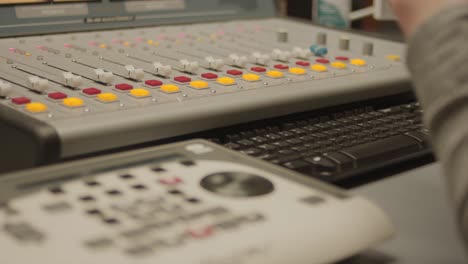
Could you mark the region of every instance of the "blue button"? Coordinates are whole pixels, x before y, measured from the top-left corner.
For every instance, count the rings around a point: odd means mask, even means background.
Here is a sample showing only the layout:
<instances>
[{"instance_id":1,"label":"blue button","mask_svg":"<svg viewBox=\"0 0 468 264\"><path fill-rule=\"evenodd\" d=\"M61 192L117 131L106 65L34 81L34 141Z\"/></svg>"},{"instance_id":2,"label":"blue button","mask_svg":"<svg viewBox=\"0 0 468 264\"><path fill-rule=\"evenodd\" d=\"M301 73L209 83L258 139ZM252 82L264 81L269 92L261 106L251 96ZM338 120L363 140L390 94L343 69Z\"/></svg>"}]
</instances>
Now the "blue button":
<instances>
[{"instance_id":1,"label":"blue button","mask_svg":"<svg viewBox=\"0 0 468 264\"><path fill-rule=\"evenodd\" d=\"M325 47L317 45L313 45L310 47L310 51L316 56L323 56L327 54L328 53L328 49Z\"/></svg>"}]
</instances>

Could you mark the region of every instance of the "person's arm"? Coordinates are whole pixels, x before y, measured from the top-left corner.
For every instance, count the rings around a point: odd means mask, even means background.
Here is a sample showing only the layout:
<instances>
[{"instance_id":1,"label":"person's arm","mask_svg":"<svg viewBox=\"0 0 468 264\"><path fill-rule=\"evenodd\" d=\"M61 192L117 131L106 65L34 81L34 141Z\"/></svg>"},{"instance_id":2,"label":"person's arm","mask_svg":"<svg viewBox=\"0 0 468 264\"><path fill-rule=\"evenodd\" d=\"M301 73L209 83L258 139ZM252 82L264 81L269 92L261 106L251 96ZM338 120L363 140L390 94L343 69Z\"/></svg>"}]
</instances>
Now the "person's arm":
<instances>
[{"instance_id":1,"label":"person's arm","mask_svg":"<svg viewBox=\"0 0 468 264\"><path fill-rule=\"evenodd\" d=\"M459 223L466 245L468 245L468 1L458 0L443 1L439 0L392 0L395 11L400 20L403 31L409 39L409 43L407 59L408 67L411 73L417 96L424 109L424 121L431 133L433 146L436 155L443 165L451 195L455 205Z\"/></svg>"}]
</instances>

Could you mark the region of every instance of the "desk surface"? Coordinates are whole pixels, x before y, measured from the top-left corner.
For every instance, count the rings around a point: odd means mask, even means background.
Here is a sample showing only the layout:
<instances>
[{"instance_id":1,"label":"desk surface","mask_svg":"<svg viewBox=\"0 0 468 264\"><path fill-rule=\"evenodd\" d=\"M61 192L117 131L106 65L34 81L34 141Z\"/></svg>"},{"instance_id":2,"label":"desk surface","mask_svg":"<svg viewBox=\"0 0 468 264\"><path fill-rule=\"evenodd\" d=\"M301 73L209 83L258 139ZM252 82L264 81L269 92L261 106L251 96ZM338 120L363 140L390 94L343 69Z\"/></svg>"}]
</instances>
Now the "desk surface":
<instances>
[{"instance_id":1,"label":"desk surface","mask_svg":"<svg viewBox=\"0 0 468 264\"><path fill-rule=\"evenodd\" d=\"M443 175L439 164L432 164L355 189L351 192L367 197L382 207L389 215L396 227L396 237L373 250L344 263L372 264L377 263L405 264L432 263L436 264L446 263L455 264L468 262L463 246L457 234L454 214L446 190Z\"/></svg>"}]
</instances>

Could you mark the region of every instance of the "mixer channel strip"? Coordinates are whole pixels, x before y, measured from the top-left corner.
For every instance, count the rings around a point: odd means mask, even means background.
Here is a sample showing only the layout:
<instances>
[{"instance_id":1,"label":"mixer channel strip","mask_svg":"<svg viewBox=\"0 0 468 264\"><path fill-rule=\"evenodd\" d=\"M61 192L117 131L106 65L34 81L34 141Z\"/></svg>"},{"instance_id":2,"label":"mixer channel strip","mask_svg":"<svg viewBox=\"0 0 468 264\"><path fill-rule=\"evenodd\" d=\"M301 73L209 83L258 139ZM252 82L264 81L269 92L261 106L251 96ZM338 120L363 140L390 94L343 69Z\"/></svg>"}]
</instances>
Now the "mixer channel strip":
<instances>
[{"instance_id":1,"label":"mixer channel strip","mask_svg":"<svg viewBox=\"0 0 468 264\"><path fill-rule=\"evenodd\" d=\"M407 161L414 157L426 156L430 151L430 137L428 131L423 127L421 119L422 111L418 103L408 103L378 110L371 107L365 107L324 115L299 118L292 121L273 121L249 130L241 130L210 139L229 148L243 153L325 181L338 184L349 182L358 181L364 172L384 168L389 165L398 162Z\"/></svg>"}]
</instances>

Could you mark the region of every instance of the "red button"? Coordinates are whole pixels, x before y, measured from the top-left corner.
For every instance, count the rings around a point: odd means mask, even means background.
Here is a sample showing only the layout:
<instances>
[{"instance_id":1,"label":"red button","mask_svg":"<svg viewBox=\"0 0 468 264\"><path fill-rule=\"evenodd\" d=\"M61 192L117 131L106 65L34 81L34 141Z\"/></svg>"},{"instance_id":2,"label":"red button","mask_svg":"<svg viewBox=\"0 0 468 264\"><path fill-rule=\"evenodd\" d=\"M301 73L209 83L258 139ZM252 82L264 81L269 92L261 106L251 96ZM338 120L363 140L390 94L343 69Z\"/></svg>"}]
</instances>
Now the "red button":
<instances>
[{"instance_id":1,"label":"red button","mask_svg":"<svg viewBox=\"0 0 468 264\"><path fill-rule=\"evenodd\" d=\"M203 78L211 80L214 79L218 78L218 75L217 75L213 73L205 73L201 75L202 77Z\"/></svg>"},{"instance_id":2,"label":"red button","mask_svg":"<svg viewBox=\"0 0 468 264\"><path fill-rule=\"evenodd\" d=\"M201 239L209 237L213 235L214 233L214 228L210 226L199 230L188 230L189 235L196 239Z\"/></svg>"},{"instance_id":3,"label":"red button","mask_svg":"<svg viewBox=\"0 0 468 264\"><path fill-rule=\"evenodd\" d=\"M177 177L170 179L160 179L159 182L164 185L176 185L184 182L183 181L183 180Z\"/></svg>"},{"instance_id":4,"label":"red button","mask_svg":"<svg viewBox=\"0 0 468 264\"><path fill-rule=\"evenodd\" d=\"M87 95L96 95L101 93L101 90L96 88L86 88L82 90L83 93Z\"/></svg>"},{"instance_id":5,"label":"red button","mask_svg":"<svg viewBox=\"0 0 468 264\"><path fill-rule=\"evenodd\" d=\"M62 99L67 98L67 95L63 93L59 92L53 92L55 93L50 93L49 92L48 97L55 100L59 100Z\"/></svg>"},{"instance_id":6,"label":"red button","mask_svg":"<svg viewBox=\"0 0 468 264\"><path fill-rule=\"evenodd\" d=\"M296 65L305 67L310 66L310 63L305 61L298 61L297 60Z\"/></svg>"},{"instance_id":7,"label":"red button","mask_svg":"<svg viewBox=\"0 0 468 264\"><path fill-rule=\"evenodd\" d=\"M145 83L146 85L154 87L159 86L161 86L163 83L161 81L157 80L146 80Z\"/></svg>"},{"instance_id":8,"label":"red button","mask_svg":"<svg viewBox=\"0 0 468 264\"><path fill-rule=\"evenodd\" d=\"M243 74L243 72L239 70L235 70L236 69L232 70L228 70L227 73L227 74L235 76L239 76Z\"/></svg>"},{"instance_id":9,"label":"red button","mask_svg":"<svg viewBox=\"0 0 468 264\"><path fill-rule=\"evenodd\" d=\"M262 72L266 72L266 69L262 67L252 67L251 70L252 71L261 73Z\"/></svg>"},{"instance_id":10,"label":"red button","mask_svg":"<svg viewBox=\"0 0 468 264\"><path fill-rule=\"evenodd\" d=\"M348 57L342 56L338 56L334 58L337 60L343 61L347 61L350 59Z\"/></svg>"},{"instance_id":11,"label":"red button","mask_svg":"<svg viewBox=\"0 0 468 264\"><path fill-rule=\"evenodd\" d=\"M317 59L316 62L319 63L327 64L331 62L327 59L320 58L322 59Z\"/></svg>"},{"instance_id":12,"label":"red button","mask_svg":"<svg viewBox=\"0 0 468 264\"><path fill-rule=\"evenodd\" d=\"M179 77L174 77L174 80L177 82L182 83L186 83L191 82L191 78L184 76L177 76Z\"/></svg>"},{"instance_id":13,"label":"red button","mask_svg":"<svg viewBox=\"0 0 468 264\"><path fill-rule=\"evenodd\" d=\"M274 68L282 70L286 70L290 67L289 66L282 64L278 64L274 66Z\"/></svg>"},{"instance_id":14,"label":"red button","mask_svg":"<svg viewBox=\"0 0 468 264\"><path fill-rule=\"evenodd\" d=\"M32 101L28 98L24 97L15 97L17 98L12 98L12 103L19 105L27 104L31 102Z\"/></svg>"},{"instance_id":15,"label":"red button","mask_svg":"<svg viewBox=\"0 0 468 264\"><path fill-rule=\"evenodd\" d=\"M119 84L115 85L115 88L122 91L128 91L133 89L133 86L128 84L124 84L126 83L122 84Z\"/></svg>"}]
</instances>

